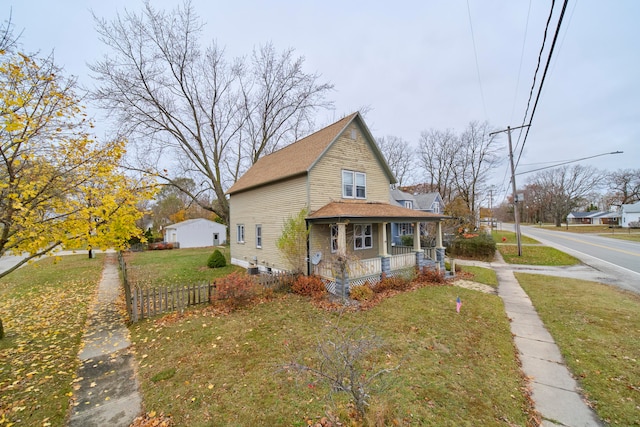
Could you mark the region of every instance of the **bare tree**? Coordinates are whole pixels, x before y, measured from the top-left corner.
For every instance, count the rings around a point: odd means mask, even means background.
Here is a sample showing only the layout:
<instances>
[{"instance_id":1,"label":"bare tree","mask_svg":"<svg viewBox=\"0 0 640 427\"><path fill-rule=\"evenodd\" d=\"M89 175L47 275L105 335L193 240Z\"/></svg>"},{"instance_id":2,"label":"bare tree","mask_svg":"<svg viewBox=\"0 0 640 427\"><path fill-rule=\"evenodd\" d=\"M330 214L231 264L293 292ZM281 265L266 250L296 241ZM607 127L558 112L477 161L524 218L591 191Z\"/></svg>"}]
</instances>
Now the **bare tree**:
<instances>
[{"instance_id":1,"label":"bare tree","mask_svg":"<svg viewBox=\"0 0 640 427\"><path fill-rule=\"evenodd\" d=\"M559 227L568 214L574 209L584 203L585 199L602 185L603 173L590 166L575 165L571 167L567 166L541 171L528 180L530 191L535 198L543 203L545 214L550 215L557 227Z\"/></svg>"},{"instance_id":2,"label":"bare tree","mask_svg":"<svg viewBox=\"0 0 640 427\"><path fill-rule=\"evenodd\" d=\"M198 203L213 198L215 203L201 206L216 213L227 223L229 214L225 191L243 172L261 156L293 140L311 128L311 114L316 108L330 106L323 99L332 86L318 83L319 75L305 73L302 68L304 58L294 58L291 49L278 56L271 44L257 49L249 66L244 59L226 60L224 50L213 42L205 50L199 45L203 25L189 1L171 12L155 10L149 1L145 1L143 11L139 14L126 11L109 22L94 16L98 32L104 44L111 49L111 53L90 66L98 84L92 95L120 124L120 132L125 133L135 145L138 154L131 167L151 174L180 189ZM193 192L173 181L171 175L191 178L198 184ZM213 197L201 197L208 193Z\"/></svg>"},{"instance_id":3,"label":"bare tree","mask_svg":"<svg viewBox=\"0 0 640 427\"><path fill-rule=\"evenodd\" d=\"M458 138L452 130L448 129L444 131L433 129L421 133L419 144L419 156L420 166L425 170L427 182L432 190L439 192L445 203L449 203L454 197L451 184L451 179L455 162L456 154L459 144Z\"/></svg>"},{"instance_id":4,"label":"bare tree","mask_svg":"<svg viewBox=\"0 0 640 427\"><path fill-rule=\"evenodd\" d=\"M399 137L389 135L389 136L378 138L376 140L377 144L395 177L399 186L407 185L407 181L412 181L412 175L414 160L413 150L407 141Z\"/></svg>"},{"instance_id":5,"label":"bare tree","mask_svg":"<svg viewBox=\"0 0 640 427\"><path fill-rule=\"evenodd\" d=\"M18 45L18 41L22 33L21 33L14 37L13 30L14 26L12 20L12 12L10 12L9 17L0 27L0 51L13 52Z\"/></svg>"},{"instance_id":6,"label":"bare tree","mask_svg":"<svg viewBox=\"0 0 640 427\"><path fill-rule=\"evenodd\" d=\"M614 205L630 204L640 200L640 169L625 169L612 172L607 174L607 178L608 188L611 193L610 196L609 204Z\"/></svg>"},{"instance_id":7,"label":"bare tree","mask_svg":"<svg viewBox=\"0 0 640 427\"><path fill-rule=\"evenodd\" d=\"M458 136L451 130L441 131L433 129L421 133L419 150L421 165L425 170L428 180L427 184L439 192L447 205L457 198L463 200L470 215L470 222L473 223L476 216L477 200L484 190L484 184L490 172L500 161L499 153L500 146L495 138L490 135L491 128L487 121L481 123L474 121L469 123L466 129Z\"/></svg>"},{"instance_id":8,"label":"bare tree","mask_svg":"<svg viewBox=\"0 0 640 427\"><path fill-rule=\"evenodd\" d=\"M494 135L490 135L492 129L488 122L482 122L472 121L459 137L459 147L456 151L456 158L452 173L453 180L457 194L464 200L473 218L476 218L476 201L484 190L483 186L491 171L500 163L501 159L498 153L501 148Z\"/></svg>"}]
</instances>

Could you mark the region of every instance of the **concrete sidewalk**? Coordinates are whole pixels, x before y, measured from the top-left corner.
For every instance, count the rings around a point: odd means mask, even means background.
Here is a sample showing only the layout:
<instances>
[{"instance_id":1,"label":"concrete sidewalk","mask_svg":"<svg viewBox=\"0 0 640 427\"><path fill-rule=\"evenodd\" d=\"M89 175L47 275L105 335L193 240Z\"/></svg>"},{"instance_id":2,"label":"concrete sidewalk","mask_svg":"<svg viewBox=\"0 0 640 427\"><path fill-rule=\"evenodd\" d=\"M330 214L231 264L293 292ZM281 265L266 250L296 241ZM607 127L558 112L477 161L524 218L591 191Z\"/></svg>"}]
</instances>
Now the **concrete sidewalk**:
<instances>
[{"instance_id":1,"label":"concrete sidewalk","mask_svg":"<svg viewBox=\"0 0 640 427\"><path fill-rule=\"evenodd\" d=\"M142 411L142 401L134 367L135 360L129 349L130 344L128 331L115 303L119 295L120 279L115 253L107 253L105 264L96 299L89 315L87 328L83 337L83 347L79 354L81 363L74 386L74 404L68 425L70 427L128 427L131 423Z\"/></svg>"},{"instance_id":2,"label":"concrete sidewalk","mask_svg":"<svg viewBox=\"0 0 640 427\"><path fill-rule=\"evenodd\" d=\"M456 260L459 264L484 265L494 269L498 279L498 294L503 300L506 313L510 320L511 329L521 362L523 372L529 381L536 410L541 414L544 427L562 426L573 427L598 427L604 425L584 401L579 391L578 385L566 366L558 348L553 338L546 329L528 296L517 282L513 272L513 266L506 264L497 252L498 262L488 263L468 262Z\"/></svg>"}]
</instances>

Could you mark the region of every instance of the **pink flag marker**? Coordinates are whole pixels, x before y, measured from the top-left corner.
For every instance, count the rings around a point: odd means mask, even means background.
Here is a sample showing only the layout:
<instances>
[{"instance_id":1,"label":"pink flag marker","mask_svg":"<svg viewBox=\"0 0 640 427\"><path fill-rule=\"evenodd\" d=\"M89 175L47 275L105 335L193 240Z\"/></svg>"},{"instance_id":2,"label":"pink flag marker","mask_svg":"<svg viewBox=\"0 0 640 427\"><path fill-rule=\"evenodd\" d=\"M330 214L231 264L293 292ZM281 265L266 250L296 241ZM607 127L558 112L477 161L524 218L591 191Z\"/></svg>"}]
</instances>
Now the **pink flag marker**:
<instances>
[{"instance_id":1,"label":"pink flag marker","mask_svg":"<svg viewBox=\"0 0 640 427\"><path fill-rule=\"evenodd\" d=\"M459 296L458 295L456 302L456 312L459 313L462 305L462 302Z\"/></svg>"}]
</instances>

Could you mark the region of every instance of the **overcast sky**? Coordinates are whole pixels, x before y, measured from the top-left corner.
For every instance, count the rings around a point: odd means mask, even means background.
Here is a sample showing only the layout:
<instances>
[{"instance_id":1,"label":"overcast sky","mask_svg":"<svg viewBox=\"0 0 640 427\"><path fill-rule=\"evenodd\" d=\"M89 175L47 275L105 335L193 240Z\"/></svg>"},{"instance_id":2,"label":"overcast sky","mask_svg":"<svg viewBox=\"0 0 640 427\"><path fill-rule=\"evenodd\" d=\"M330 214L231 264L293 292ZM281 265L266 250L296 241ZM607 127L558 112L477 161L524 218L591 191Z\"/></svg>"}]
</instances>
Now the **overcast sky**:
<instances>
[{"instance_id":1,"label":"overcast sky","mask_svg":"<svg viewBox=\"0 0 640 427\"><path fill-rule=\"evenodd\" d=\"M551 1L534 0L360 1L225 1L193 0L194 8L206 24L203 45L214 39L232 56L249 56L254 47L269 41L279 50L290 48L305 58L306 71L319 73L336 87L329 97L335 102L335 110L318 114L317 126L325 125L365 106L369 109L364 118L375 137L395 135L416 146L421 132L431 128L461 132L471 120L487 121L498 130L522 125ZM640 1L570 0L546 80L519 166L518 173L550 164L621 150L624 154L602 156L580 163L610 170L640 167ZM92 85L86 64L96 61L104 50L97 37L91 11L108 20L124 10L141 11L142 3L135 0L1 0L2 20L7 19L11 10L16 31L24 30L21 40L24 51L55 52L56 62L86 85ZM508 187L507 162L494 172L493 181L503 189ZM557 0L549 34L549 45L555 32L562 1ZM152 5L173 10L179 1L153 0ZM525 182L528 175L521 175L517 183ZM543 67L549 53L545 49L542 62ZM514 145L519 136L514 132Z\"/></svg>"}]
</instances>

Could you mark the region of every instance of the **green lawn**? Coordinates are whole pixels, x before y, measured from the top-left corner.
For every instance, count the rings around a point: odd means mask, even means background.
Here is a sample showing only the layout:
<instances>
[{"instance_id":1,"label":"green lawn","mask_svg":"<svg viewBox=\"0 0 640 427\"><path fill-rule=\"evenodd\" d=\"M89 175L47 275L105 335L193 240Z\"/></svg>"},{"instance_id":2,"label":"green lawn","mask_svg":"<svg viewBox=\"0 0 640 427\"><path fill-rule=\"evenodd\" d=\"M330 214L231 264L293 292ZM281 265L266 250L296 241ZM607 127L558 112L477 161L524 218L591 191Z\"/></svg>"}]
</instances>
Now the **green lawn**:
<instances>
[{"instance_id":1,"label":"green lawn","mask_svg":"<svg viewBox=\"0 0 640 427\"><path fill-rule=\"evenodd\" d=\"M516 273L516 277L531 299L546 326L556 341L567 364L580 383L599 416L611 425L631 426L640 424L640 296L597 283L563 278L551 278L547 276Z\"/></svg>"},{"instance_id":2,"label":"green lawn","mask_svg":"<svg viewBox=\"0 0 640 427\"><path fill-rule=\"evenodd\" d=\"M608 225L584 225L570 224L567 228L566 223L559 227L551 224L543 225L543 229L544 228L555 231L559 231L582 234L599 233L612 232Z\"/></svg>"},{"instance_id":3,"label":"green lawn","mask_svg":"<svg viewBox=\"0 0 640 427\"><path fill-rule=\"evenodd\" d=\"M63 426L69 406L73 382L79 363L77 358L88 308L93 299L102 270L104 255L99 255L93 260L84 255L62 256L57 262L54 258L48 258L19 269L0 280L0 311L6 335L0 342L0 425L33 426Z\"/></svg>"},{"instance_id":4,"label":"green lawn","mask_svg":"<svg viewBox=\"0 0 640 427\"><path fill-rule=\"evenodd\" d=\"M463 265L460 266L461 271L472 274L473 276L471 280L497 288L498 285L497 276L494 270L492 269L482 267Z\"/></svg>"},{"instance_id":5,"label":"green lawn","mask_svg":"<svg viewBox=\"0 0 640 427\"><path fill-rule=\"evenodd\" d=\"M505 261L509 264L538 265L555 266L566 266L578 264L580 261L576 258L554 248L543 246L536 246L522 245L521 249L522 255L518 257L517 245L498 245L498 249Z\"/></svg>"},{"instance_id":6,"label":"green lawn","mask_svg":"<svg viewBox=\"0 0 640 427\"><path fill-rule=\"evenodd\" d=\"M507 244L517 244L517 237L515 232L507 231L502 231L494 230L492 234L494 241L498 244L504 243ZM521 234L521 244L539 244L540 242L530 237Z\"/></svg>"},{"instance_id":7,"label":"green lawn","mask_svg":"<svg viewBox=\"0 0 640 427\"><path fill-rule=\"evenodd\" d=\"M215 250L211 248L187 248L183 249L161 250L138 252L129 252L125 254L125 258L129 280L134 284L145 286L166 286L207 281L211 281L219 277L223 277L234 271L245 271L241 268L228 263L226 267L214 269L207 267L207 260ZM228 246L220 249L229 261L228 254Z\"/></svg>"},{"instance_id":8,"label":"green lawn","mask_svg":"<svg viewBox=\"0 0 640 427\"><path fill-rule=\"evenodd\" d=\"M617 234L599 234L600 236L612 238L622 240L626 240L631 241L640 242L640 233L634 233L636 234L628 233L623 233L621 232Z\"/></svg>"},{"instance_id":9,"label":"green lawn","mask_svg":"<svg viewBox=\"0 0 640 427\"><path fill-rule=\"evenodd\" d=\"M385 345L364 359L365 372L398 366L398 370L386 375L387 389L373 394L369 416L382 421L382 425L413 425L472 426L526 425L528 417L527 401L523 394L523 384L508 323L501 300L496 296L449 286L423 287L388 299L371 310L339 314L316 309L308 300L290 294L222 317L213 316L210 310L193 311L182 317L171 316L139 323L130 327L137 357L145 404L148 411L171 413L177 425L204 426L239 426L272 425L303 426L330 413L349 424L348 396L333 393L333 399L329 399L330 390L312 377L283 369L291 360L313 365L317 362L316 344L336 337L327 335L330 326L338 322L342 328L365 327L377 333ZM459 295L464 302L460 315L455 312L455 300Z\"/></svg>"}]
</instances>

